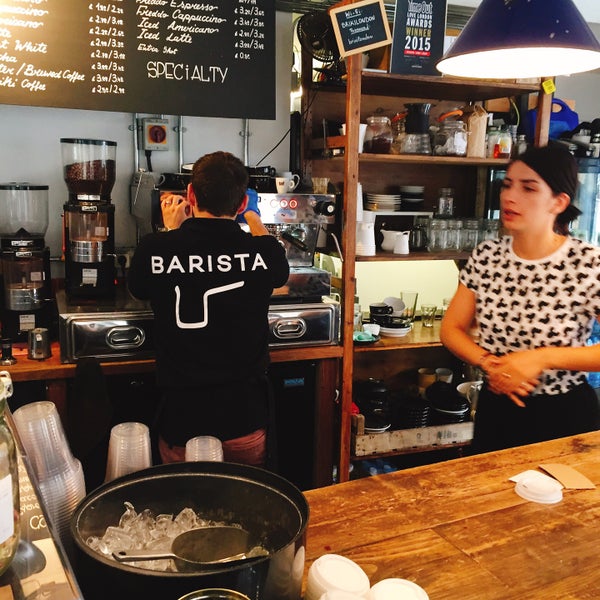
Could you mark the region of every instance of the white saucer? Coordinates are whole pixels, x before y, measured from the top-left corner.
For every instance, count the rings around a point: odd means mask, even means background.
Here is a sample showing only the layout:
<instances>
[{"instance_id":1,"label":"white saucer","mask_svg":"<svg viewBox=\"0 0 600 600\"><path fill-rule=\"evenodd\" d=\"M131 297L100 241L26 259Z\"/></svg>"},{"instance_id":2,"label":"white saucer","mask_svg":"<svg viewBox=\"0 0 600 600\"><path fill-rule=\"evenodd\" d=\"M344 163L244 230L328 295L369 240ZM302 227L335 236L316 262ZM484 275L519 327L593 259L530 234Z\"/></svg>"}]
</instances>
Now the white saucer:
<instances>
[{"instance_id":1,"label":"white saucer","mask_svg":"<svg viewBox=\"0 0 600 600\"><path fill-rule=\"evenodd\" d=\"M403 337L407 335L411 331L412 327L396 328L392 328L380 327L380 335L392 337Z\"/></svg>"}]
</instances>

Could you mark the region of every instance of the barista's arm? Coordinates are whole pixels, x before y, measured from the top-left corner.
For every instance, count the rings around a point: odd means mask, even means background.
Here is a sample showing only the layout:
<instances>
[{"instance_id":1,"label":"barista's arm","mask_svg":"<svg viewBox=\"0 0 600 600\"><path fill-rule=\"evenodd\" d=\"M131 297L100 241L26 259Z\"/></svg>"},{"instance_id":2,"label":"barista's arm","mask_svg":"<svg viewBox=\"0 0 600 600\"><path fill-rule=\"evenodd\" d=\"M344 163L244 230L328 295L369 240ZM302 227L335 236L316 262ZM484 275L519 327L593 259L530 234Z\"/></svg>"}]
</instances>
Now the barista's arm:
<instances>
[{"instance_id":1,"label":"barista's arm","mask_svg":"<svg viewBox=\"0 0 600 600\"><path fill-rule=\"evenodd\" d=\"M244 214L244 217L249 227L250 232L253 236L257 236L270 235L270 233L263 223L259 214L251 210L247 210Z\"/></svg>"}]
</instances>

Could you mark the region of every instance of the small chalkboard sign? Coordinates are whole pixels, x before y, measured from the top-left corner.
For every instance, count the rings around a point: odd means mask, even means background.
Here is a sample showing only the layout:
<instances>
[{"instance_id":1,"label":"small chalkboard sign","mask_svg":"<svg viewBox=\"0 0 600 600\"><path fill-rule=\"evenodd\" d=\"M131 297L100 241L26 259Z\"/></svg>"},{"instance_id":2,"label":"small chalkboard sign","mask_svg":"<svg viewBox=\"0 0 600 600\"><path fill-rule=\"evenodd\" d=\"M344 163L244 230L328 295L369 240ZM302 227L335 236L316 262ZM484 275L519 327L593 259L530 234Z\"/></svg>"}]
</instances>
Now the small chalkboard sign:
<instances>
[{"instance_id":1,"label":"small chalkboard sign","mask_svg":"<svg viewBox=\"0 0 600 600\"><path fill-rule=\"evenodd\" d=\"M383 0L363 0L359 2L335 6L328 11L332 21L340 55L343 57L367 51L371 49L391 44L392 38L384 6Z\"/></svg>"}]
</instances>

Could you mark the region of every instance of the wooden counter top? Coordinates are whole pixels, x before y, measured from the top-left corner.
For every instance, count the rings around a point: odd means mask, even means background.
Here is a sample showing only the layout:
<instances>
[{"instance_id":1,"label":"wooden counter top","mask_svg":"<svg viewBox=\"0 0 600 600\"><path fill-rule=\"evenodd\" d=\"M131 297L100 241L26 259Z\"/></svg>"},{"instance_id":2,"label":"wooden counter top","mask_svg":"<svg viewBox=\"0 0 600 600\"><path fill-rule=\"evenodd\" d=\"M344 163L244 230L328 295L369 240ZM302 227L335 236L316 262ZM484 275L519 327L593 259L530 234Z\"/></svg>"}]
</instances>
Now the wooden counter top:
<instances>
[{"instance_id":1,"label":"wooden counter top","mask_svg":"<svg viewBox=\"0 0 600 600\"><path fill-rule=\"evenodd\" d=\"M584 599L600 598L600 490L564 490L563 500L558 504L546 505L529 502L518 496L508 478L528 469L538 469L539 464L555 462L572 466L600 486L600 431L587 434L375 476L306 492L311 511L307 538L307 570L313 560L326 553L341 554L357 562L369 576L372 585L385 578L398 577L412 580L424 588L432 600Z\"/></svg>"},{"instance_id":2,"label":"wooden counter top","mask_svg":"<svg viewBox=\"0 0 600 600\"><path fill-rule=\"evenodd\" d=\"M53 342L51 346L52 354L50 358L41 361L28 359L26 348L13 348L13 354L18 361L15 365L3 366L1 370L7 370L10 374L13 382L40 380L52 380L73 378L75 374L76 363L62 363L60 359L60 350L58 342ZM288 362L302 360L315 360L335 358L340 358L342 353L341 346L315 346L317 347L284 348L271 350L271 362ZM155 364L154 359L137 360L133 359L118 359L120 360L101 362L103 371L107 375L150 372L154 370Z\"/></svg>"}]
</instances>

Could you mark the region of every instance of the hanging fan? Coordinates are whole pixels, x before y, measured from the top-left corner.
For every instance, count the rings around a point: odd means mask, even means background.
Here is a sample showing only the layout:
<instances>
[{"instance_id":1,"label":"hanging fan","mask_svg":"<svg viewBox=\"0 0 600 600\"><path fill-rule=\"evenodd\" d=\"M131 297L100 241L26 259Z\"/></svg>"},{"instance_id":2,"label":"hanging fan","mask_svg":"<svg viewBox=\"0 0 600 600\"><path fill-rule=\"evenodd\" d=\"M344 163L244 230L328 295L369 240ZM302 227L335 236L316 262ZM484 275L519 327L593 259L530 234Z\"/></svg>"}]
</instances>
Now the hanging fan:
<instances>
[{"instance_id":1,"label":"hanging fan","mask_svg":"<svg viewBox=\"0 0 600 600\"><path fill-rule=\"evenodd\" d=\"M297 20L296 27L297 36L304 51L308 53L312 58L322 63L324 67L314 69L321 74L324 81L330 83L341 83L341 78L345 71L344 64L341 60L330 15L325 11L312 11L303 15Z\"/></svg>"}]
</instances>

